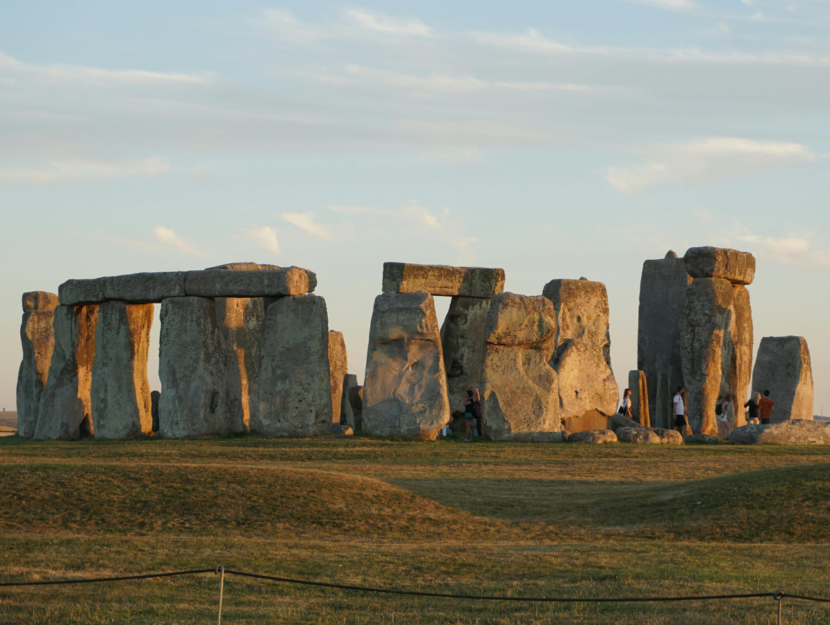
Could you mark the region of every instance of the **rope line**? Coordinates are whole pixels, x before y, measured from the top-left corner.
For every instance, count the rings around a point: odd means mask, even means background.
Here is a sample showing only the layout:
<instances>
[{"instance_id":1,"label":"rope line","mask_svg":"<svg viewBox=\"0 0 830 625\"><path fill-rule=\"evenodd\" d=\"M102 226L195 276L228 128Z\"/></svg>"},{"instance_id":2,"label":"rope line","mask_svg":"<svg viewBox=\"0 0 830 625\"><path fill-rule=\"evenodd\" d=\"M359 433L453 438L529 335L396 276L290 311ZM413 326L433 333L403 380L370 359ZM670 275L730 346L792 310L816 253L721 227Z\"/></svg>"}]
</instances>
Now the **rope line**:
<instances>
[{"instance_id":1,"label":"rope line","mask_svg":"<svg viewBox=\"0 0 830 625\"><path fill-rule=\"evenodd\" d=\"M147 579L190 575L215 572L214 568L208 569L201 569L137 575L100 578L89 578L58 580L23 582L0 582L0 587L33 586L39 586L69 584L97 583L123 581Z\"/></svg>"}]
</instances>

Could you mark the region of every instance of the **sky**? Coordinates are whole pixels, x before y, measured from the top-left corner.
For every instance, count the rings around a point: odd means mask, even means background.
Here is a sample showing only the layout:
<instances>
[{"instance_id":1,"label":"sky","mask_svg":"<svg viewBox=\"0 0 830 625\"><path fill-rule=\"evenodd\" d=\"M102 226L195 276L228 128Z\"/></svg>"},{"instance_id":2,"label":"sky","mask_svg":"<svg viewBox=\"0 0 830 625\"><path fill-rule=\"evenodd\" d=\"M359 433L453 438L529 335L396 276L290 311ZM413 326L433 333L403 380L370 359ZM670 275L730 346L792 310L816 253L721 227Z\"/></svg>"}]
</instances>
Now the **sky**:
<instances>
[{"instance_id":1,"label":"sky","mask_svg":"<svg viewBox=\"0 0 830 625\"><path fill-rule=\"evenodd\" d=\"M380 293L383 261L505 268L507 291L538 296L549 279L586 277L607 284L611 315L612 365L621 388L635 367L639 282L643 261L705 244L753 252L758 266L751 292L756 343L764 336L804 335L812 353L816 414L830 414L830 287L830 2L823 0L603 0L527 2L256 2L177 1L130 3L26 0L1 3L0 12L0 406L13 411L20 349L21 293L34 290L52 291L67 279L150 271L191 270L242 260L314 269L333 329L345 332L350 371L363 378L373 298ZM158 319L151 344L150 381L157 388ZM435 298L440 316L448 308L448 298Z\"/></svg>"}]
</instances>

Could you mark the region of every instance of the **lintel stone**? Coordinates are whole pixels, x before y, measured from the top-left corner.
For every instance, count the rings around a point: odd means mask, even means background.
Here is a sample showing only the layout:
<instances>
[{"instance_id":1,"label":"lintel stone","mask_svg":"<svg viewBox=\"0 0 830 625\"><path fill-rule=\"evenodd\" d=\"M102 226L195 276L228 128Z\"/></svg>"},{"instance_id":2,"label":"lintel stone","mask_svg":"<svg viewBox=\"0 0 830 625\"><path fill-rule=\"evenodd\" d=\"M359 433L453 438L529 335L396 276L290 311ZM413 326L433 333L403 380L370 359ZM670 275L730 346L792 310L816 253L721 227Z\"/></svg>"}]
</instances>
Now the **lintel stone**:
<instances>
[{"instance_id":1,"label":"lintel stone","mask_svg":"<svg viewBox=\"0 0 830 625\"><path fill-rule=\"evenodd\" d=\"M283 269L251 271L227 270L219 269L187 272L185 279L185 291L188 296L213 297L273 297L306 295L309 291L310 279L309 272L296 266Z\"/></svg>"},{"instance_id":2,"label":"lintel stone","mask_svg":"<svg viewBox=\"0 0 830 625\"><path fill-rule=\"evenodd\" d=\"M384 264L382 292L412 293L422 291L432 295L449 296L483 297L489 298L504 291L505 274L503 269L468 267L457 267L437 265L421 265L404 263L388 262Z\"/></svg>"},{"instance_id":3,"label":"lintel stone","mask_svg":"<svg viewBox=\"0 0 830 625\"><path fill-rule=\"evenodd\" d=\"M753 283L756 266L755 257L750 253L725 248L707 247L694 247L688 249L684 257L685 269L693 278L718 278L727 280L734 284L747 285Z\"/></svg>"}]
</instances>

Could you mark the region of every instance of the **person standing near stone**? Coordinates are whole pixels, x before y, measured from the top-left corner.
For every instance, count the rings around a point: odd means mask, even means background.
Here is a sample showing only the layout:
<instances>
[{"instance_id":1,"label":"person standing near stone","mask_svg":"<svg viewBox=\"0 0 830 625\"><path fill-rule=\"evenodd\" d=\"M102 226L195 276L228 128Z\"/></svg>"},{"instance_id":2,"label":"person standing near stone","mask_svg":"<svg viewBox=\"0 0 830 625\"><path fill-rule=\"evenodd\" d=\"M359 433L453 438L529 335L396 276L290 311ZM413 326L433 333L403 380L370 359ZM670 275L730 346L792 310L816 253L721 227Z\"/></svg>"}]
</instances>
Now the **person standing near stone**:
<instances>
[{"instance_id":1,"label":"person standing near stone","mask_svg":"<svg viewBox=\"0 0 830 625\"><path fill-rule=\"evenodd\" d=\"M721 406L721 413L717 415L718 425L718 436L722 438L728 438L732 427L734 427L735 417L735 413L732 395L728 392L723 399ZM721 431L725 431L725 435L721 436Z\"/></svg>"},{"instance_id":2,"label":"person standing near stone","mask_svg":"<svg viewBox=\"0 0 830 625\"><path fill-rule=\"evenodd\" d=\"M476 430L479 438L483 437L482 415L481 400L480 392L477 387L474 391L474 415L476 423Z\"/></svg>"},{"instance_id":3,"label":"person standing near stone","mask_svg":"<svg viewBox=\"0 0 830 625\"><path fill-rule=\"evenodd\" d=\"M764 397L759 400L760 423L764 425L769 425L774 403L769 397L770 393L769 390L764 390Z\"/></svg>"},{"instance_id":4,"label":"person standing near stone","mask_svg":"<svg viewBox=\"0 0 830 625\"><path fill-rule=\"evenodd\" d=\"M759 392L755 392L750 400L749 400L744 404L744 408L748 408L748 413L747 424L759 424L759 405L761 400L761 396Z\"/></svg>"},{"instance_id":5,"label":"person standing near stone","mask_svg":"<svg viewBox=\"0 0 830 625\"><path fill-rule=\"evenodd\" d=\"M631 408L632 404L631 395L631 389L627 387L624 391L623 400L619 412L621 414L629 419L633 419Z\"/></svg>"},{"instance_id":6,"label":"person standing near stone","mask_svg":"<svg viewBox=\"0 0 830 625\"><path fill-rule=\"evenodd\" d=\"M473 425L475 422L475 402L473 390L468 390L465 392L464 407L464 415L466 435L465 441L473 441Z\"/></svg>"},{"instance_id":7,"label":"person standing near stone","mask_svg":"<svg viewBox=\"0 0 830 625\"><path fill-rule=\"evenodd\" d=\"M673 401L673 405L674 425L676 430L682 434L684 427L687 423L685 415L685 402L682 394L683 390L683 387L677 387L677 391Z\"/></svg>"}]
</instances>

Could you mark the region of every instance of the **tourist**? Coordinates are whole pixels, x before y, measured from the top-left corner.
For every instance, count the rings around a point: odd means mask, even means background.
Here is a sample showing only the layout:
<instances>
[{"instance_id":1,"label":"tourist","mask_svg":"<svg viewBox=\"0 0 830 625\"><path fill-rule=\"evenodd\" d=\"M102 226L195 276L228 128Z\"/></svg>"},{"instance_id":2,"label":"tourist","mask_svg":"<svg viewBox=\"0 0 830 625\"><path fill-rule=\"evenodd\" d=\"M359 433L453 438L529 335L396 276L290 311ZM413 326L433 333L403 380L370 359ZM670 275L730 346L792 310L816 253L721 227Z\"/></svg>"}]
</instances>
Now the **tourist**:
<instances>
[{"instance_id":1,"label":"tourist","mask_svg":"<svg viewBox=\"0 0 830 625\"><path fill-rule=\"evenodd\" d=\"M734 425L734 406L731 395L728 391L720 405L721 411L717 414L718 428L718 436L722 438L728 438L731 430L730 428ZM723 431L725 435L721 435Z\"/></svg>"},{"instance_id":2,"label":"tourist","mask_svg":"<svg viewBox=\"0 0 830 625\"><path fill-rule=\"evenodd\" d=\"M476 429L478 437L483 437L482 410L480 393L478 387L474 391L474 415L476 423Z\"/></svg>"},{"instance_id":3,"label":"tourist","mask_svg":"<svg viewBox=\"0 0 830 625\"><path fill-rule=\"evenodd\" d=\"M624 389L623 401L618 412L627 418L632 419L631 404L632 406L631 393L631 389L629 388Z\"/></svg>"},{"instance_id":4,"label":"tourist","mask_svg":"<svg viewBox=\"0 0 830 625\"><path fill-rule=\"evenodd\" d=\"M685 410L685 404L683 396L683 386L677 387L677 392L673 399L673 412L675 419L674 425L676 430L682 434L687 422Z\"/></svg>"},{"instance_id":5,"label":"tourist","mask_svg":"<svg viewBox=\"0 0 830 625\"><path fill-rule=\"evenodd\" d=\"M759 424L759 406L761 398L761 393L756 391L750 399L744 404L744 408L748 408L747 424Z\"/></svg>"},{"instance_id":6,"label":"tourist","mask_svg":"<svg viewBox=\"0 0 830 625\"><path fill-rule=\"evenodd\" d=\"M467 390L465 393L464 410L464 415L466 434L465 441L473 441L473 425L475 421L475 402L473 390Z\"/></svg>"},{"instance_id":7,"label":"tourist","mask_svg":"<svg viewBox=\"0 0 830 625\"><path fill-rule=\"evenodd\" d=\"M766 425L770 424L771 415L774 403L769 397L770 393L769 390L764 390L764 397L760 399L759 403L760 421L761 424Z\"/></svg>"}]
</instances>

